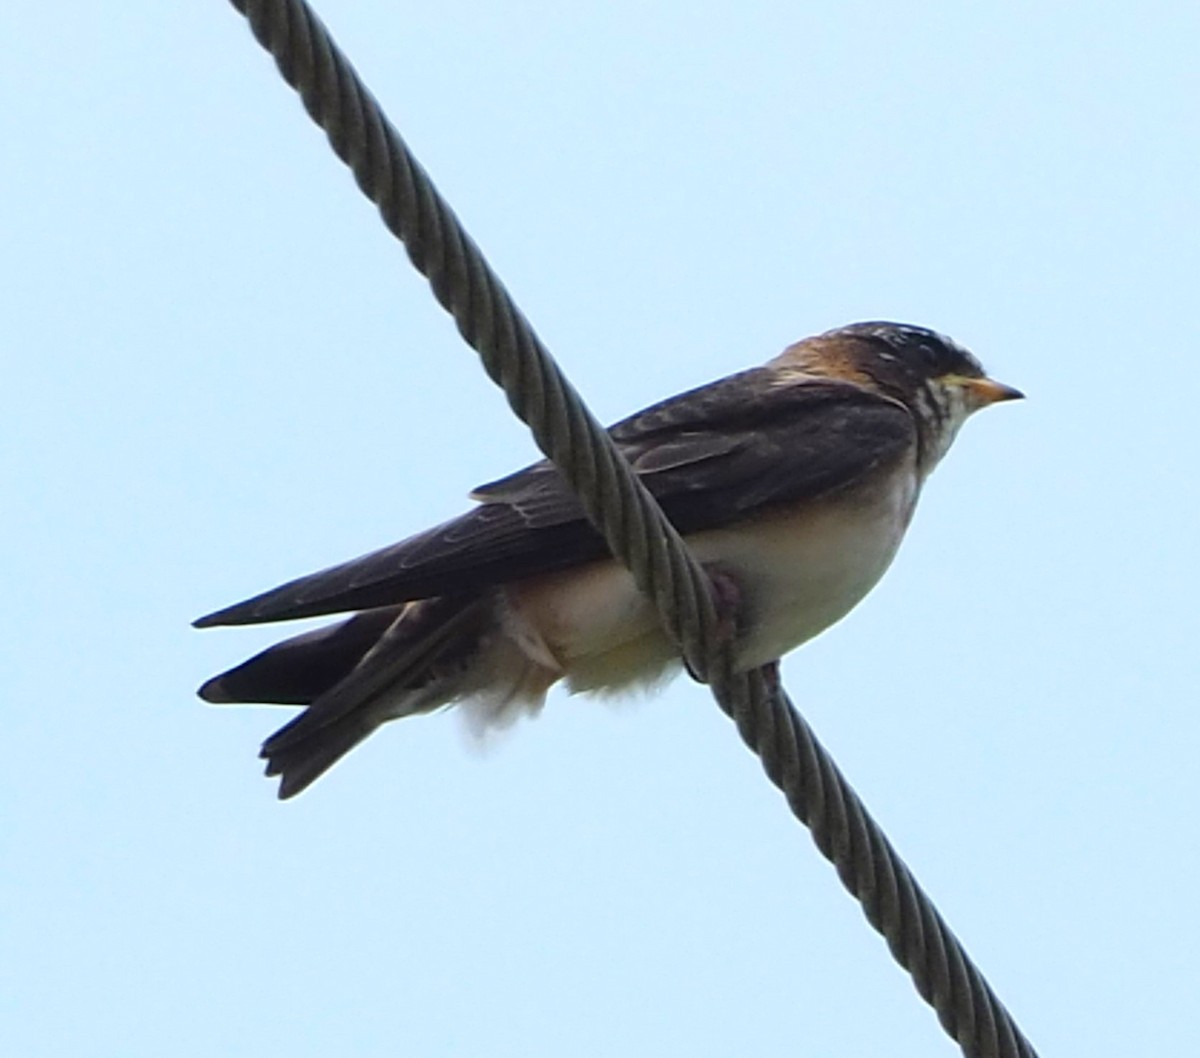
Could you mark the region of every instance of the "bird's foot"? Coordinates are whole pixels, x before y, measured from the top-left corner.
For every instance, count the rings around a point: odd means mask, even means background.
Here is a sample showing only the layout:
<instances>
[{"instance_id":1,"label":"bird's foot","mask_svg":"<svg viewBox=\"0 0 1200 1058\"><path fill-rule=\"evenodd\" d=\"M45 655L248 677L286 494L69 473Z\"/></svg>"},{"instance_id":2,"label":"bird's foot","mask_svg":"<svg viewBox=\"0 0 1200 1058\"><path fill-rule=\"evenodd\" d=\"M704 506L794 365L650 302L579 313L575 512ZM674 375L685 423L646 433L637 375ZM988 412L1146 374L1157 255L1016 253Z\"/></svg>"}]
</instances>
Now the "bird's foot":
<instances>
[{"instance_id":1,"label":"bird's foot","mask_svg":"<svg viewBox=\"0 0 1200 1058\"><path fill-rule=\"evenodd\" d=\"M780 670L780 662L776 660L763 665L761 669L768 691L772 697L776 696L780 693L782 686Z\"/></svg>"},{"instance_id":2,"label":"bird's foot","mask_svg":"<svg viewBox=\"0 0 1200 1058\"><path fill-rule=\"evenodd\" d=\"M715 644L719 648L726 648L733 643L739 630L739 621L743 595L739 584L733 575L716 565L709 565L704 568L709 580L710 593L716 613ZM685 657L685 668L696 682L706 682Z\"/></svg>"}]
</instances>

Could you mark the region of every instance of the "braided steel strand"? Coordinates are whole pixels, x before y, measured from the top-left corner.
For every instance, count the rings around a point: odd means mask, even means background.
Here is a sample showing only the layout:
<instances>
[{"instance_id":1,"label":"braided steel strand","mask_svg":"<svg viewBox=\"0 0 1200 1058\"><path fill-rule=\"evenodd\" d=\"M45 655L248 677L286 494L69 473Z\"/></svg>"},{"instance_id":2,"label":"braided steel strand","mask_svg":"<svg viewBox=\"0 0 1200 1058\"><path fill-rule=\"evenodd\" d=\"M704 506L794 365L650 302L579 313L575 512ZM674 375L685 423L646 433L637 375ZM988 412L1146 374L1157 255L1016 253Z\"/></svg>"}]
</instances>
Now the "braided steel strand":
<instances>
[{"instance_id":1,"label":"braided steel strand","mask_svg":"<svg viewBox=\"0 0 1200 1058\"><path fill-rule=\"evenodd\" d=\"M350 167L360 188L378 207L385 224L404 244L415 267L427 277L438 301L452 315L462 336L479 353L489 376L503 389L514 412L529 425L541 450L559 466L615 555L631 568L640 588L652 597L693 672L711 677L714 694L799 819L809 825L818 848L835 865L844 884L863 904L864 911L966 1055L1035 1058L1032 1050L837 769L771 675L761 672L733 675L714 635L714 610L705 575L552 358L314 13L302 0L230 0L249 22L340 158Z\"/></svg>"},{"instance_id":2,"label":"braided steel strand","mask_svg":"<svg viewBox=\"0 0 1200 1058\"><path fill-rule=\"evenodd\" d=\"M768 778L783 792L793 812L809 829L817 848L835 867L846 889L858 900L869 923L885 938L896 961L909 971L919 995L933 1007L943 1028L970 1058L1037 1058L1036 1052L880 828L769 670L757 670L714 682L714 693L721 708L736 724L743 740L760 758ZM749 700L750 708L741 709L740 700Z\"/></svg>"},{"instance_id":3,"label":"braided steel strand","mask_svg":"<svg viewBox=\"0 0 1200 1058\"><path fill-rule=\"evenodd\" d=\"M557 464L617 556L632 569L639 588L655 601L673 640L679 644L692 672L705 675L715 647L715 616L706 576L551 357L469 236L310 8L295 0L233 0L234 6L246 15L259 42L273 54L282 75L299 93L309 114L325 131L335 154L350 167L360 188L378 207L385 224L404 244L415 267L427 277L438 301L452 315L463 338L479 353L489 376L502 387L514 412L530 426L539 448Z\"/></svg>"}]
</instances>

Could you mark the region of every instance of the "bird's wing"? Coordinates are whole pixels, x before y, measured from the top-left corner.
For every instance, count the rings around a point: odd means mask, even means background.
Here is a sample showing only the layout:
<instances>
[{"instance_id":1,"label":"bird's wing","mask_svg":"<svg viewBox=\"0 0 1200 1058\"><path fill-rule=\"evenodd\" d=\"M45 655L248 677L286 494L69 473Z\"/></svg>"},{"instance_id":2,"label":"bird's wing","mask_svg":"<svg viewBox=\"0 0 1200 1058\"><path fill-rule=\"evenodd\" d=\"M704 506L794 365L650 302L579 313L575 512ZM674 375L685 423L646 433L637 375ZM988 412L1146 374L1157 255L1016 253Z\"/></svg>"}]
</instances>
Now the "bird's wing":
<instances>
[{"instance_id":1,"label":"bird's wing","mask_svg":"<svg viewBox=\"0 0 1200 1058\"><path fill-rule=\"evenodd\" d=\"M618 423L610 431L615 442L681 534L733 524L767 508L817 498L851 486L901 458L915 441L912 417L902 404L847 383L807 376L783 376L768 368L757 368L672 398ZM393 605L402 601L464 591L573 566L608 554L606 544L584 516L580 503L553 464L543 461L475 490L480 505L460 517L390 547L297 580L200 619L197 626L266 622Z\"/></svg>"}]
</instances>

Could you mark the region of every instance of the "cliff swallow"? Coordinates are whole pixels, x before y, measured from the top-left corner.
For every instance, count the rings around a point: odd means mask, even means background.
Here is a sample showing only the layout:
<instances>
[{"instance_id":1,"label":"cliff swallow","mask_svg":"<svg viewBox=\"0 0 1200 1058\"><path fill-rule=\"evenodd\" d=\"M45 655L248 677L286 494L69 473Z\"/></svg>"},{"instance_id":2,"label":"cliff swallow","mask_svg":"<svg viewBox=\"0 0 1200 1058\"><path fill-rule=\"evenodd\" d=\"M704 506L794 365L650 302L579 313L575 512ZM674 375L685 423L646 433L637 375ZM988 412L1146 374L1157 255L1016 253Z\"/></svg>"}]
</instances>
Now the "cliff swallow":
<instances>
[{"instance_id":1,"label":"cliff swallow","mask_svg":"<svg viewBox=\"0 0 1200 1058\"><path fill-rule=\"evenodd\" d=\"M263 743L268 775L281 775L280 798L296 795L386 721L460 703L480 726L503 725L523 711L537 712L551 686L562 679L571 692L612 692L656 682L679 668L679 657L628 571L614 560L555 467L544 460L474 491L475 507L461 516L392 546L297 580L200 619L197 627L267 622L348 612L349 619L283 641L204 684L199 693L208 702L268 702L308 707ZM744 669L772 662L842 618L870 591L890 564L909 524L921 487L971 412L1022 394L987 377L973 354L943 335L912 325L874 322L846 326L793 344L768 363L660 402L612 426L609 434L703 565L731 591L734 663Z\"/></svg>"}]
</instances>

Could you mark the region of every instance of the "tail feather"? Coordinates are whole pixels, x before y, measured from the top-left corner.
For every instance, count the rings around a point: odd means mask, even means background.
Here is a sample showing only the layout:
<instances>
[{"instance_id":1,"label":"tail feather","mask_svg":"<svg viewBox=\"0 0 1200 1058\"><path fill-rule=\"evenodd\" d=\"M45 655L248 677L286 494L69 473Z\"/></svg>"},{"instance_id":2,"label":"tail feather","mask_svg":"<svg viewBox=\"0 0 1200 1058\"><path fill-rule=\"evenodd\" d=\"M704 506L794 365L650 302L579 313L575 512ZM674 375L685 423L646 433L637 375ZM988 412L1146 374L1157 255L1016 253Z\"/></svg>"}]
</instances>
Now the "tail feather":
<instances>
[{"instance_id":1,"label":"tail feather","mask_svg":"<svg viewBox=\"0 0 1200 1058\"><path fill-rule=\"evenodd\" d=\"M311 702L310 707L270 737L263 747L273 751L307 738L352 713L369 708L381 714L381 721L435 708L448 699L448 678L459 674L477 654L484 618L490 609L490 600L443 597L407 603L370 645L344 677Z\"/></svg>"},{"instance_id":2,"label":"tail feather","mask_svg":"<svg viewBox=\"0 0 1200 1058\"><path fill-rule=\"evenodd\" d=\"M536 712L562 671L527 653L518 638L504 632L495 593L435 597L363 612L336 624L285 640L202 685L199 694L210 703L261 702L308 706L264 741L259 757L267 761L266 775L280 777L279 798L291 798L302 791L387 721L464 701L478 707L471 717L476 728L504 726L521 712Z\"/></svg>"},{"instance_id":3,"label":"tail feather","mask_svg":"<svg viewBox=\"0 0 1200 1058\"><path fill-rule=\"evenodd\" d=\"M281 776L279 798L286 799L302 791L386 721L446 705L462 692L462 677L476 658L491 605L490 598L443 597L361 614L318 637L312 633L283 643L215 680L221 693L270 687L278 700L283 690L314 691L305 710L264 741L260 756L267 761L267 776Z\"/></svg>"},{"instance_id":4,"label":"tail feather","mask_svg":"<svg viewBox=\"0 0 1200 1058\"><path fill-rule=\"evenodd\" d=\"M270 647L241 664L207 681L197 692L201 698L213 704L258 703L308 705L348 676L405 607L397 606L358 614L346 620L290 638Z\"/></svg>"},{"instance_id":5,"label":"tail feather","mask_svg":"<svg viewBox=\"0 0 1200 1058\"><path fill-rule=\"evenodd\" d=\"M376 730L379 724L366 713L352 713L336 723L325 727L315 734L290 745L268 751L266 743L258 756L268 762L264 773L269 777L280 776L278 796L283 801L300 793Z\"/></svg>"}]
</instances>

